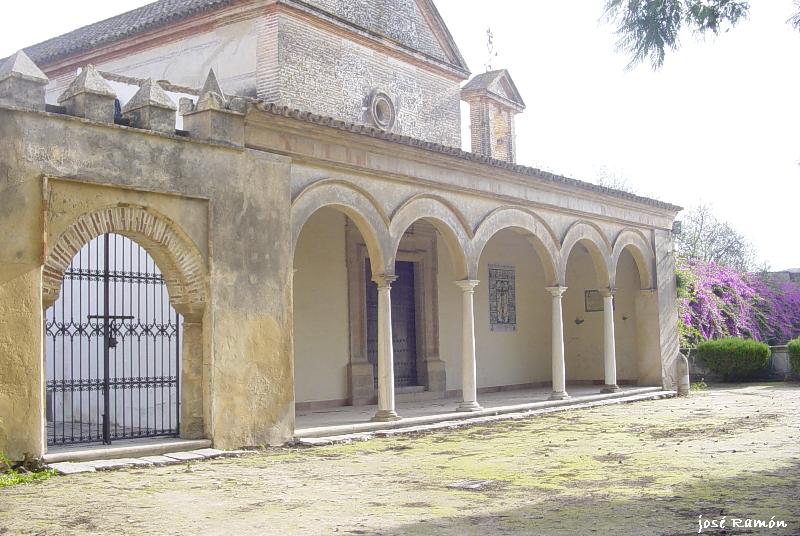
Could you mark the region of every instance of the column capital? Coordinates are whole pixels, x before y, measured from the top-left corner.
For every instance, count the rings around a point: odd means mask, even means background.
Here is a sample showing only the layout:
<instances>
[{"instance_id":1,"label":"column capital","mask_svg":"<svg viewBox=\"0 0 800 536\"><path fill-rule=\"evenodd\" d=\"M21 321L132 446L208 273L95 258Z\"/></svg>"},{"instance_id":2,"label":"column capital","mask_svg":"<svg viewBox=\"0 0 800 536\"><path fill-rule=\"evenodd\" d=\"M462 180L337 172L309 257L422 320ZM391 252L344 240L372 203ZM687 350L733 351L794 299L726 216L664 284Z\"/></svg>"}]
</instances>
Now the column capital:
<instances>
[{"instance_id":1,"label":"column capital","mask_svg":"<svg viewBox=\"0 0 800 536\"><path fill-rule=\"evenodd\" d=\"M602 297L606 298L610 298L614 296L617 290L615 287L606 287L608 288L599 289L599 291Z\"/></svg>"},{"instance_id":2,"label":"column capital","mask_svg":"<svg viewBox=\"0 0 800 536\"><path fill-rule=\"evenodd\" d=\"M375 274L372 278L373 282L375 282L379 289L390 289L392 283L398 279L398 276L393 274Z\"/></svg>"},{"instance_id":3,"label":"column capital","mask_svg":"<svg viewBox=\"0 0 800 536\"><path fill-rule=\"evenodd\" d=\"M473 292L475 287L481 282L478 280L472 280L466 279L468 280L460 280L453 282L461 289L466 292Z\"/></svg>"},{"instance_id":4,"label":"column capital","mask_svg":"<svg viewBox=\"0 0 800 536\"><path fill-rule=\"evenodd\" d=\"M554 298L558 298L562 297L565 292L566 292L567 288L566 286L554 286L550 287L546 287L546 289Z\"/></svg>"}]
</instances>

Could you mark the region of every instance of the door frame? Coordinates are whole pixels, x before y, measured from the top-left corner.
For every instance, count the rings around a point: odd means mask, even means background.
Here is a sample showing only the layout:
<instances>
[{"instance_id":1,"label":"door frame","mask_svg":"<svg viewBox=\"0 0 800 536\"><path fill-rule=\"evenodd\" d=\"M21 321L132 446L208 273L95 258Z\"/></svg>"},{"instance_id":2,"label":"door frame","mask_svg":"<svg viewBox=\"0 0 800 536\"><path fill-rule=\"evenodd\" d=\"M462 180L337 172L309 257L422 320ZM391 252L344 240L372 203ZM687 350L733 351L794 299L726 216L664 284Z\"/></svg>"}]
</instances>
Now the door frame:
<instances>
[{"instance_id":1,"label":"door frame","mask_svg":"<svg viewBox=\"0 0 800 536\"><path fill-rule=\"evenodd\" d=\"M418 383L434 396L445 397L446 386L445 365L439 355L437 237L435 228L424 222L417 222L409 228L401 241L396 257L396 262L414 262L415 312ZM348 282L350 357L348 369L349 399L353 406L376 404L377 396L373 380L373 367L367 358L366 299L366 261L369 257L366 245L356 227L348 220L346 224L346 251Z\"/></svg>"}]
</instances>

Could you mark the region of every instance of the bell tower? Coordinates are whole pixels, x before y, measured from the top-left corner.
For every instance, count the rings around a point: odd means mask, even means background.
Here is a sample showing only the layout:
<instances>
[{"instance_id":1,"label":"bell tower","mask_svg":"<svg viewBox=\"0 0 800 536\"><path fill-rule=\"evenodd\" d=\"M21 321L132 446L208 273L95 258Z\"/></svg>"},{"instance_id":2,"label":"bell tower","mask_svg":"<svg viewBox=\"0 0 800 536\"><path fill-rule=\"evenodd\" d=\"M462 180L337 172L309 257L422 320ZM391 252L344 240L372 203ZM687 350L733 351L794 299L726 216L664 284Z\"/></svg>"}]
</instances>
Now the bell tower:
<instances>
[{"instance_id":1,"label":"bell tower","mask_svg":"<svg viewBox=\"0 0 800 536\"><path fill-rule=\"evenodd\" d=\"M525 104L507 70L502 69L488 72L473 77L464 87L461 92L461 98L470 105L471 148L473 153L514 163L516 159L515 128L514 123L515 115L525 110Z\"/></svg>"}]
</instances>

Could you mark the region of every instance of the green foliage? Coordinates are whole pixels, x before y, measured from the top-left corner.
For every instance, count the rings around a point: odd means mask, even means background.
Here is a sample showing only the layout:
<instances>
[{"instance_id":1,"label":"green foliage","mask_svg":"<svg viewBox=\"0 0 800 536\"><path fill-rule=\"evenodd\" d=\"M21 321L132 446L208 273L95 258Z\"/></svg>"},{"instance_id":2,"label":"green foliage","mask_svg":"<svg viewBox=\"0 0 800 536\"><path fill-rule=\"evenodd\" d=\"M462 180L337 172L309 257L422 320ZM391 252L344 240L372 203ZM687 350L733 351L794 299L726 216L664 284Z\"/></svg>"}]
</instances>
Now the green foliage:
<instances>
[{"instance_id":1,"label":"green foliage","mask_svg":"<svg viewBox=\"0 0 800 536\"><path fill-rule=\"evenodd\" d=\"M797 30L800 31L800 0L795 0L795 7L797 8L798 12L793 15L787 22L791 25Z\"/></svg>"},{"instance_id":2,"label":"green foliage","mask_svg":"<svg viewBox=\"0 0 800 536\"><path fill-rule=\"evenodd\" d=\"M56 471L49 469L34 471L28 471L24 469L15 469L9 459L0 451L0 488L21 484L25 484L40 480L45 480L56 475Z\"/></svg>"},{"instance_id":3,"label":"green foliage","mask_svg":"<svg viewBox=\"0 0 800 536\"><path fill-rule=\"evenodd\" d=\"M702 377L700 381L692 382L690 385L690 390L693 391L700 391L708 389L708 385L707 384L704 380Z\"/></svg>"},{"instance_id":4,"label":"green foliage","mask_svg":"<svg viewBox=\"0 0 800 536\"><path fill-rule=\"evenodd\" d=\"M726 338L701 342L697 347L698 359L712 371L723 375L725 380L744 379L752 378L766 367L770 354L770 349L767 344L748 339L734 338Z\"/></svg>"},{"instance_id":5,"label":"green foliage","mask_svg":"<svg viewBox=\"0 0 800 536\"><path fill-rule=\"evenodd\" d=\"M631 55L630 68L648 59L655 70L663 65L667 50L677 50L679 46L679 36L682 29L686 28L700 34L709 33L717 34L723 29L734 26L748 15L749 2L741 0L607 0L605 8L605 17L616 24L618 37L617 48Z\"/></svg>"},{"instance_id":6,"label":"green foliage","mask_svg":"<svg viewBox=\"0 0 800 536\"><path fill-rule=\"evenodd\" d=\"M787 346L791 365L794 372L800 374L800 337L790 340Z\"/></svg>"},{"instance_id":7,"label":"green foliage","mask_svg":"<svg viewBox=\"0 0 800 536\"><path fill-rule=\"evenodd\" d=\"M690 298L690 286L696 278L693 273L686 264L678 265L675 271L676 278L677 298Z\"/></svg>"}]
</instances>

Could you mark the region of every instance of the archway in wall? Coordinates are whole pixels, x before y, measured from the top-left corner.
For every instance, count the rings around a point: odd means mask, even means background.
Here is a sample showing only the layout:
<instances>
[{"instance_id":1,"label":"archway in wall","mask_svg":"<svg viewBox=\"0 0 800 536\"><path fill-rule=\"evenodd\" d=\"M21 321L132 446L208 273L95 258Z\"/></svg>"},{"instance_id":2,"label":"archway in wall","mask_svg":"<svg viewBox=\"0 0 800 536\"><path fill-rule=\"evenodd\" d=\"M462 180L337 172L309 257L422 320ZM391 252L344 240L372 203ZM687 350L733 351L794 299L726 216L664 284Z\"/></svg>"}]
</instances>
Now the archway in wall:
<instances>
[{"instance_id":1,"label":"archway in wall","mask_svg":"<svg viewBox=\"0 0 800 536\"><path fill-rule=\"evenodd\" d=\"M396 395L402 402L404 395L420 391L428 391L431 397L445 397L448 392L461 389L461 375L462 303L461 291L455 283L466 278L466 261L461 239L451 227L454 222L446 223L437 217L422 216L410 223L402 215L393 220L392 232L400 237L395 253L395 273L398 278L392 286L392 321ZM403 348L403 340L409 332L408 326L402 326L403 318L414 318L413 333L416 375L414 383L409 384L402 376L402 369L398 367L398 350ZM410 300L402 297L409 285L413 285L414 299ZM413 313L409 311L409 303L413 308Z\"/></svg>"},{"instance_id":2,"label":"archway in wall","mask_svg":"<svg viewBox=\"0 0 800 536\"><path fill-rule=\"evenodd\" d=\"M617 374L617 383L621 385L638 383L638 371L640 351L639 342L639 316L637 312L637 300L641 291L640 274L634 258L627 248L620 254L616 269L616 285L614 318Z\"/></svg>"},{"instance_id":3,"label":"archway in wall","mask_svg":"<svg viewBox=\"0 0 800 536\"><path fill-rule=\"evenodd\" d=\"M153 258L138 243L122 235L108 233L100 235L83 245L64 272L57 300L45 312L46 433L48 446L83 443L111 443L117 440L180 435L180 385L182 318L172 306L165 279Z\"/></svg>"},{"instance_id":4,"label":"archway in wall","mask_svg":"<svg viewBox=\"0 0 800 536\"><path fill-rule=\"evenodd\" d=\"M617 254L615 278L616 285L615 310L616 355L618 384L660 385L662 381L661 351L658 296L656 291L650 287L652 283L652 259L643 246L627 245Z\"/></svg>"},{"instance_id":5,"label":"archway in wall","mask_svg":"<svg viewBox=\"0 0 800 536\"><path fill-rule=\"evenodd\" d=\"M481 252L478 268L479 285L475 288L474 307L478 391L487 392L517 388L549 386L551 382L551 297L546 288L553 284L543 260L531 242L536 239L525 229L505 228L492 235Z\"/></svg>"},{"instance_id":6,"label":"archway in wall","mask_svg":"<svg viewBox=\"0 0 800 536\"><path fill-rule=\"evenodd\" d=\"M299 413L307 409L347 405L351 401L349 371L351 354L348 286L347 233L355 233L361 239L361 234L350 219L342 212L332 207L323 207L312 214L304 224L299 236L294 253L293 305L294 331L294 375L296 408ZM364 256L369 258L365 247Z\"/></svg>"},{"instance_id":7,"label":"archway in wall","mask_svg":"<svg viewBox=\"0 0 800 536\"><path fill-rule=\"evenodd\" d=\"M365 405L377 402L377 337L378 327L377 286L372 273L383 265L381 261L373 262L370 243L353 220L336 206L325 206L313 212L302 226L295 249L293 290L295 397L298 416L310 410L347 405ZM445 393L445 372L438 345L438 269L441 254L449 265L448 252L438 245L438 232L430 223L420 220L411 225L402 236L397 251L394 273L398 278L391 284L393 350L396 394L401 395L425 390Z\"/></svg>"},{"instance_id":8,"label":"archway in wall","mask_svg":"<svg viewBox=\"0 0 800 536\"><path fill-rule=\"evenodd\" d=\"M565 281L567 289L563 297L563 310L566 380L570 384L602 385L604 381L604 357L603 300L601 291L607 290L608 283L603 281L607 274L600 274L589 248L596 247L588 240L581 240L573 246L566 261L566 274Z\"/></svg>"}]
</instances>

